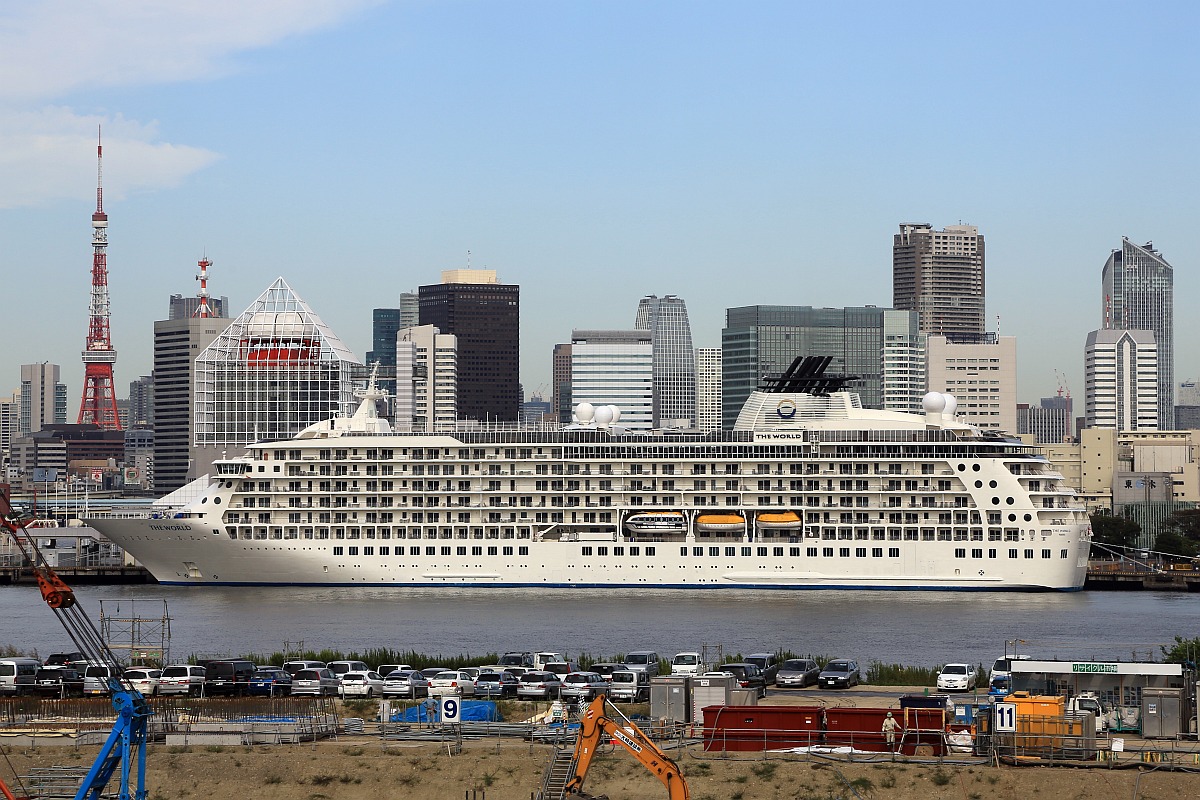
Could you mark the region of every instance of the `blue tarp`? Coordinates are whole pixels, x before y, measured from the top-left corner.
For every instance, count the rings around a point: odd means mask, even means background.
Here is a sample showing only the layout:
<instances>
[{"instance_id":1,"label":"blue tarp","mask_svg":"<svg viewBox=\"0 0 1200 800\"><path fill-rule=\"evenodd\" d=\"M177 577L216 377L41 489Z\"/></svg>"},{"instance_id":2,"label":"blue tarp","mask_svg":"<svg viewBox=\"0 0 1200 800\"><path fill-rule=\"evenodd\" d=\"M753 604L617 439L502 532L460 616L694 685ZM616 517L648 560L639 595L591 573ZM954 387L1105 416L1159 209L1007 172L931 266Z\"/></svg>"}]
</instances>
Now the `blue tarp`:
<instances>
[{"instance_id":1,"label":"blue tarp","mask_svg":"<svg viewBox=\"0 0 1200 800\"><path fill-rule=\"evenodd\" d=\"M460 719L464 722L498 722L502 720L498 712L496 703L489 701L461 701ZM434 722L440 721L440 713L437 703L430 705L422 704L402 711L397 709L391 713L391 722L409 722L413 723Z\"/></svg>"}]
</instances>

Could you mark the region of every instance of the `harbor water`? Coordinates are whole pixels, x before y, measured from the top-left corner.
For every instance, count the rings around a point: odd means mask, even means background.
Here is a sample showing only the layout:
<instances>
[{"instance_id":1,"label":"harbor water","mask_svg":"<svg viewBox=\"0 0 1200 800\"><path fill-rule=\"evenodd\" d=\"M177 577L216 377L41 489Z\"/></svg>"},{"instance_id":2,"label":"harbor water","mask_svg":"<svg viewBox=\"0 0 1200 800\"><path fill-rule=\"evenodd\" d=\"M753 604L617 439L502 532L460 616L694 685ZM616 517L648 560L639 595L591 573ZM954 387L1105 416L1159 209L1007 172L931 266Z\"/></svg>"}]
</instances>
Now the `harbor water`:
<instances>
[{"instance_id":1,"label":"harbor water","mask_svg":"<svg viewBox=\"0 0 1200 800\"><path fill-rule=\"evenodd\" d=\"M1008 647L1041 658L1069 660L1146 660L1160 657L1160 645L1169 645L1175 635L1198 636L1200 595L1148 592L994 593L832 591L774 591L393 589L258 587L83 586L75 590L89 616L98 621L102 605L108 617L161 617L164 600L171 619L170 659L178 662L192 655L225 656L281 651L288 642L310 649L332 648L348 652L380 647L448 655L544 649L597 657L650 648L667 657L679 651L721 646L726 655L784 648L799 653L910 665L933 666L950 660L989 664ZM74 648L34 586L0 587L0 647L10 645L42 655Z\"/></svg>"}]
</instances>

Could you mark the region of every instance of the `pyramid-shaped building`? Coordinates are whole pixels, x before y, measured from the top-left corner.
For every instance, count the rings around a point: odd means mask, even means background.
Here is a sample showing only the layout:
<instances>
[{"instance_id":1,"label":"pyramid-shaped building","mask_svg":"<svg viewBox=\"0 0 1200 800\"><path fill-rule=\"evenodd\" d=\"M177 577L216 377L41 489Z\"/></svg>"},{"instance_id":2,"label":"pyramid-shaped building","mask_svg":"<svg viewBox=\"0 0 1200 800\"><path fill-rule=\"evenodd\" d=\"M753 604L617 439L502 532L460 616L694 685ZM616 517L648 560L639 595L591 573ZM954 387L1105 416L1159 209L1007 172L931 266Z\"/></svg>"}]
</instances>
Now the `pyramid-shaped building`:
<instances>
[{"instance_id":1,"label":"pyramid-shaped building","mask_svg":"<svg viewBox=\"0 0 1200 800\"><path fill-rule=\"evenodd\" d=\"M196 458L211 459L240 454L240 448L255 441L288 439L313 423L339 415L352 415L358 403L353 394L353 379L366 371L361 362L280 277L240 315L196 358L195 437Z\"/></svg>"}]
</instances>

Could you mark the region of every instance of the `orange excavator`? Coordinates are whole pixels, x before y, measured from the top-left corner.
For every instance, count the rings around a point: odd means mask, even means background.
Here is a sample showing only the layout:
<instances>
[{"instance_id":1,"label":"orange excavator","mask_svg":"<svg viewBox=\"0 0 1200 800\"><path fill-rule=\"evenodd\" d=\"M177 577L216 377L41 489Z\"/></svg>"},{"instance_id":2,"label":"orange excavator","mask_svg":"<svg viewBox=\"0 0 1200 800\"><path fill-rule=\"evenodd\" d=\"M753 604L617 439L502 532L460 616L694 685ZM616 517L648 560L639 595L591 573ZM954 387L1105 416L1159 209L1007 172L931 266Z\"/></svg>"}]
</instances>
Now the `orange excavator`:
<instances>
[{"instance_id":1,"label":"orange excavator","mask_svg":"<svg viewBox=\"0 0 1200 800\"><path fill-rule=\"evenodd\" d=\"M689 800L689 792L684 778L678 766L640 729L629 720L615 720L606 715L606 696L600 695L589 704L580 721L581 725L571 760L572 773L563 788L562 797L589 798L582 791L582 785L599 746L607 739L623 748L664 784L670 800Z\"/></svg>"}]
</instances>

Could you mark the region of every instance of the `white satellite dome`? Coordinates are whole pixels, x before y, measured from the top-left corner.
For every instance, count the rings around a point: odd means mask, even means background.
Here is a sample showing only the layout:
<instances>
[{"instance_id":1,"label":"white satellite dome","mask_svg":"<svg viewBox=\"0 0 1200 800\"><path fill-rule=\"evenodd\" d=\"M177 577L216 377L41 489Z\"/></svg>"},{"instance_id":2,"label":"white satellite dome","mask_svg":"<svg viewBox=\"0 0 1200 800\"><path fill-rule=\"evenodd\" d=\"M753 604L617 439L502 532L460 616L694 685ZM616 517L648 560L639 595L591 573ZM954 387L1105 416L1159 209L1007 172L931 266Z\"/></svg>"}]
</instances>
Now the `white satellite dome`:
<instances>
[{"instance_id":1,"label":"white satellite dome","mask_svg":"<svg viewBox=\"0 0 1200 800\"><path fill-rule=\"evenodd\" d=\"M611 409L612 415L611 422L615 423L619 421L621 417L621 412L619 407L615 405L608 405L607 408Z\"/></svg>"},{"instance_id":2,"label":"white satellite dome","mask_svg":"<svg viewBox=\"0 0 1200 800\"><path fill-rule=\"evenodd\" d=\"M946 393L944 396L945 400L944 415L953 417L956 412L958 405L958 400L952 395Z\"/></svg>"},{"instance_id":3,"label":"white satellite dome","mask_svg":"<svg viewBox=\"0 0 1200 800\"><path fill-rule=\"evenodd\" d=\"M594 408L594 418L597 425L603 427L609 425L613 420L613 406L609 405L605 405Z\"/></svg>"},{"instance_id":4,"label":"white satellite dome","mask_svg":"<svg viewBox=\"0 0 1200 800\"><path fill-rule=\"evenodd\" d=\"M940 413L946 408L946 398L949 396L936 392L930 392L923 396L922 404L924 411L928 413Z\"/></svg>"},{"instance_id":5,"label":"white satellite dome","mask_svg":"<svg viewBox=\"0 0 1200 800\"><path fill-rule=\"evenodd\" d=\"M595 407L591 403L583 402L575 406L574 415L579 422L584 423L588 423L593 420L595 413Z\"/></svg>"}]
</instances>

